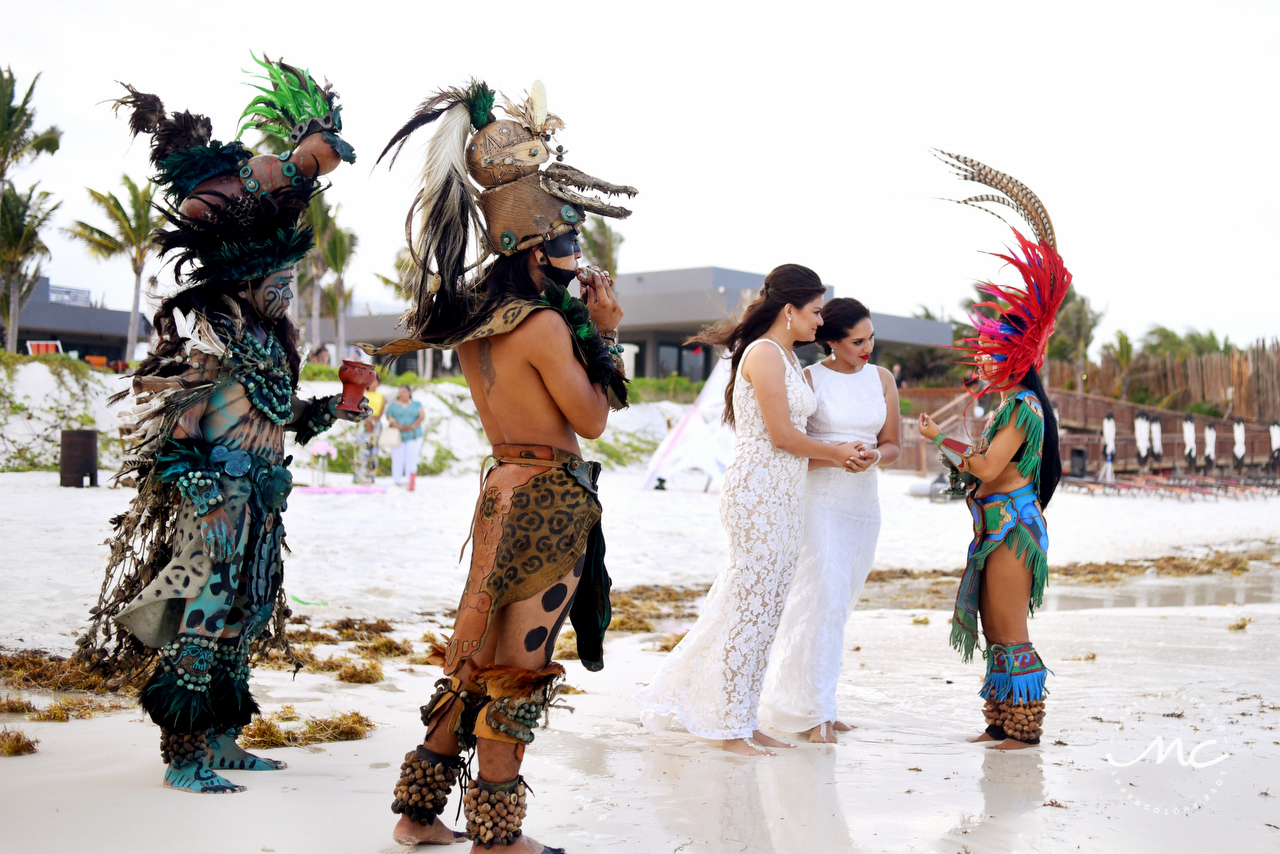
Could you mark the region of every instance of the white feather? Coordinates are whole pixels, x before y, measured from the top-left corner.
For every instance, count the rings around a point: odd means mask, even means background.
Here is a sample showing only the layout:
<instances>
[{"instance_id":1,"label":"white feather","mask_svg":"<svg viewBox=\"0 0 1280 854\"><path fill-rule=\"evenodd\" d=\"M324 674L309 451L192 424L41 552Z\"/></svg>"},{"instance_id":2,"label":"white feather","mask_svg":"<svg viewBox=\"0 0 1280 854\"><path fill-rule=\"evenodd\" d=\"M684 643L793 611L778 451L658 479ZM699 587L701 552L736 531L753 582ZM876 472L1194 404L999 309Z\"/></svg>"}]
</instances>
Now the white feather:
<instances>
[{"instance_id":1,"label":"white feather","mask_svg":"<svg viewBox=\"0 0 1280 854\"><path fill-rule=\"evenodd\" d=\"M225 354L225 348L219 341L217 337L198 314L194 313L189 317L178 308L174 308L173 317L176 333L186 342L186 350L189 356L195 352L201 352L221 357Z\"/></svg>"},{"instance_id":2,"label":"white feather","mask_svg":"<svg viewBox=\"0 0 1280 854\"><path fill-rule=\"evenodd\" d=\"M544 84L539 80L535 80L532 85L529 102L534 133L543 133L547 117L547 98Z\"/></svg>"}]
</instances>

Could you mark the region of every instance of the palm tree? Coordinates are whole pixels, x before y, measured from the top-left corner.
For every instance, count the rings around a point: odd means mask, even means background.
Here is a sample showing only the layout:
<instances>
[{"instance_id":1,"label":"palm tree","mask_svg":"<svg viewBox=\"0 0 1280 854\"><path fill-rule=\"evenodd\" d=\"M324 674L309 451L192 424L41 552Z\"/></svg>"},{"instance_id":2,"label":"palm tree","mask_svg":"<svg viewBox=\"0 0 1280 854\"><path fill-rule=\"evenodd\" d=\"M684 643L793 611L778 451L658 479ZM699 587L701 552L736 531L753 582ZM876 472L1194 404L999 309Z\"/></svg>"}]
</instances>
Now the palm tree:
<instances>
[{"instance_id":1,"label":"palm tree","mask_svg":"<svg viewBox=\"0 0 1280 854\"><path fill-rule=\"evenodd\" d=\"M610 226L604 218L599 216L590 216L582 225L579 233L584 252L589 262L616 276L619 250L624 241L624 237Z\"/></svg>"},{"instance_id":2,"label":"palm tree","mask_svg":"<svg viewBox=\"0 0 1280 854\"><path fill-rule=\"evenodd\" d=\"M110 232L80 221L64 231L67 235L84 243L93 257L104 260L120 255L128 256L135 278L135 285L125 350L122 358L127 361L131 359L138 335L141 285L144 268L154 249L152 234L160 219L152 205L154 186L149 182L140 188L129 176L123 175L122 180L127 192L127 207L113 194L105 194L87 187L92 200L108 216Z\"/></svg>"},{"instance_id":3,"label":"palm tree","mask_svg":"<svg viewBox=\"0 0 1280 854\"><path fill-rule=\"evenodd\" d=\"M414 298L412 280L416 267L407 247L401 247L396 254L394 262L394 267L396 275L395 279L379 274L374 274L382 283L393 290L399 298L412 302Z\"/></svg>"},{"instance_id":4,"label":"palm tree","mask_svg":"<svg viewBox=\"0 0 1280 854\"><path fill-rule=\"evenodd\" d=\"M49 256L50 252L40 235L61 203L50 204L50 193L38 190L35 184L24 194L17 191L9 181L0 186L0 284L7 293L6 350L17 353L20 309L34 284L27 269L28 263L36 258Z\"/></svg>"},{"instance_id":5,"label":"palm tree","mask_svg":"<svg viewBox=\"0 0 1280 854\"><path fill-rule=\"evenodd\" d=\"M1134 349L1131 341L1125 332L1117 330L1115 342L1103 345L1102 353L1112 358L1120 372L1119 380L1120 384L1119 395L1122 400L1128 400L1134 362Z\"/></svg>"},{"instance_id":6,"label":"palm tree","mask_svg":"<svg viewBox=\"0 0 1280 854\"><path fill-rule=\"evenodd\" d=\"M354 232L338 228L335 223L319 244L324 263L335 276L332 285L334 306L337 310L335 320L335 343L339 360L345 358L346 348L345 309L351 300L345 288L345 273L355 253L358 240Z\"/></svg>"},{"instance_id":7,"label":"palm tree","mask_svg":"<svg viewBox=\"0 0 1280 854\"><path fill-rule=\"evenodd\" d=\"M8 172L22 161L42 154L52 154L58 150L62 132L54 125L42 131L34 131L35 111L31 105L34 88L40 75L36 75L20 102L15 104L16 80L10 68L0 71L0 186L8 181Z\"/></svg>"},{"instance_id":8,"label":"palm tree","mask_svg":"<svg viewBox=\"0 0 1280 854\"><path fill-rule=\"evenodd\" d=\"M311 199L305 218L314 231L315 245L298 267L298 302L309 299L311 309L308 330L311 352L317 352L320 347L320 327L322 296L321 280L328 271L321 248L329 232L334 228L332 215L329 206L323 199L323 194L319 194Z\"/></svg>"}]
</instances>

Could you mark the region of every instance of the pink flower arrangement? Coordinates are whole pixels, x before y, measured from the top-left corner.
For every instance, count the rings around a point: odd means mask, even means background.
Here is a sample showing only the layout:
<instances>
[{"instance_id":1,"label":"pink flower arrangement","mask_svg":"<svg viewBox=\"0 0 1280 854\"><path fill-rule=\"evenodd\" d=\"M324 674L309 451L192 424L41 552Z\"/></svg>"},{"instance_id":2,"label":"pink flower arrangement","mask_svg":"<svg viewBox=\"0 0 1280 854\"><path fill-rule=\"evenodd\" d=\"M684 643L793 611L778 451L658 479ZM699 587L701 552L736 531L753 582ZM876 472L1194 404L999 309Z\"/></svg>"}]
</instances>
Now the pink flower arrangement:
<instances>
[{"instance_id":1,"label":"pink flower arrangement","mask_svg":"<svg viewBox=\"0 0 1280 854\"><path fill-rule=\"evenodd\" d=\"M314 457L326 455L332 459L336 459L338 455L338 451L335 446L323 439L317 438L306 446L307 451Z\"/></svg>"}]
</instances>

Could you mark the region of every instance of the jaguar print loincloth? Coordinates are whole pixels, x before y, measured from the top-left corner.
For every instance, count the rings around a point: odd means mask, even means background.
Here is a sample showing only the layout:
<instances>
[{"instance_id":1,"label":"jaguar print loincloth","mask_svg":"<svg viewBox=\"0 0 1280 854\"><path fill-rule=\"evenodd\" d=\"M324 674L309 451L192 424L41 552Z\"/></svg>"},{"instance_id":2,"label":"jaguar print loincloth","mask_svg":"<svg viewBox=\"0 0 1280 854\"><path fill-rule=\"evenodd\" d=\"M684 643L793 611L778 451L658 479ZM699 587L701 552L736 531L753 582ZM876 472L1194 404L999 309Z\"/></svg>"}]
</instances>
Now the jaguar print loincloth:
<instances>
[{"instance_id":1,"label":"jaguar print loincloth","mask_svg":"<svg viewBox=\"0 0 1280 854\"><path fill-rule=\"evenodd\" d=\"M600 519L601 509L588 473L590 464L565 451L544 446L495 445L493 455L496 462L485 478L473 525L473 549L468 581L459 605L454 634L446 647L445 674L452 674L486 643L496 612L505 605L526 599L571 573L586 550L589 534ZM527 460L547 460L548 466L530 465Z\"/></svg>"}]
</instances>

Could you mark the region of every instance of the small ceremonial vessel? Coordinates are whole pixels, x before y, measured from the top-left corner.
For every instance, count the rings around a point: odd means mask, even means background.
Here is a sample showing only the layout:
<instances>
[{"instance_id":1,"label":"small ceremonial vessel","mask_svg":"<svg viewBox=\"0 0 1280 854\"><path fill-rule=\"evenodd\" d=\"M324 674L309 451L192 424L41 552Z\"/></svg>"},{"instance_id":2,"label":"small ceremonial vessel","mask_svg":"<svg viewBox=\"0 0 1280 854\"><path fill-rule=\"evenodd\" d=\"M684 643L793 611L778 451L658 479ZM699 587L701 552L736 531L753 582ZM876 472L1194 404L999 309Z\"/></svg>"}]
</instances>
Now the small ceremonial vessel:
<instances>
[{"instance_id":1,"label":"small ceremonial vessel","mask_svg":"<svg viewBox=\"0 0 1280 854\"><path fill-rule=\"evenodd\" d=\"M373 367L364 363L356 361L344 360L338 374L343 386L342 399L336 408L344 411L359 412L365 391L372 382L376 375Z\"/></svg>"}]
</instances>

